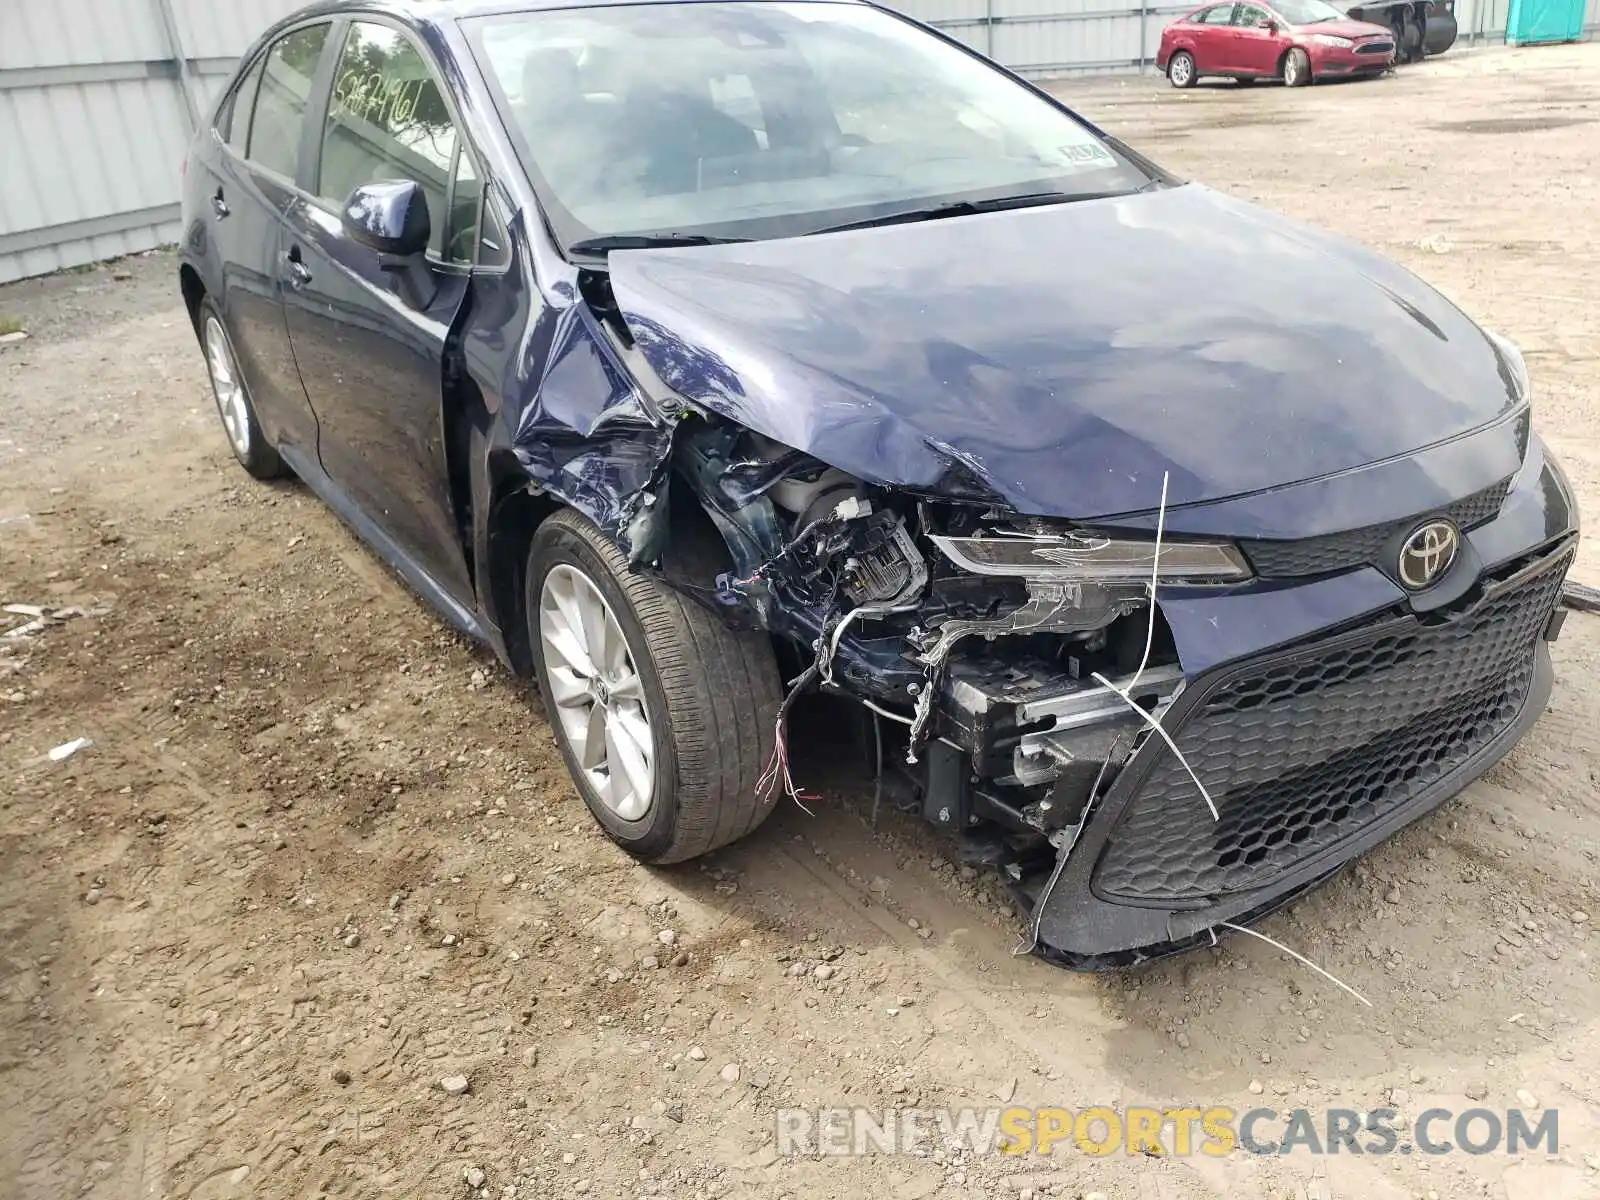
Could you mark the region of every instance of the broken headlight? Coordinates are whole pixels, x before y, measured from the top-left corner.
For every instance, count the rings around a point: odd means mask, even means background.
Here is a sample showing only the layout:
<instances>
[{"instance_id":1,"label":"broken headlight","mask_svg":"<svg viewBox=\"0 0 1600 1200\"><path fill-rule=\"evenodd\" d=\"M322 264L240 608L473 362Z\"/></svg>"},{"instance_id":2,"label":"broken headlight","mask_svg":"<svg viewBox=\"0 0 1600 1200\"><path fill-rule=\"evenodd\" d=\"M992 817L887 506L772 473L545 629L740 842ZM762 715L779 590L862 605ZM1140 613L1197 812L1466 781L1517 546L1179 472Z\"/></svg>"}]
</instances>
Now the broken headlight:
<instances>
[{"instance_id":1,"label":"broken headlight","mask_svg":"<svg viewBox=\"0 0 1600 1200\"><path fill-rule=\"evenodd\" d=\"M966 537L932 536L937 547L956 565L975 574L1020 577L1043 582L1148 583L1153 577L1167 583L1223 583L1247 580L1252 574L1241 552L1231 544L1206 542L1163 542L1158 549L1155 540L1104 537L1081 531L1056 534L1016 534Z\"/></svg>"}]
</instances>

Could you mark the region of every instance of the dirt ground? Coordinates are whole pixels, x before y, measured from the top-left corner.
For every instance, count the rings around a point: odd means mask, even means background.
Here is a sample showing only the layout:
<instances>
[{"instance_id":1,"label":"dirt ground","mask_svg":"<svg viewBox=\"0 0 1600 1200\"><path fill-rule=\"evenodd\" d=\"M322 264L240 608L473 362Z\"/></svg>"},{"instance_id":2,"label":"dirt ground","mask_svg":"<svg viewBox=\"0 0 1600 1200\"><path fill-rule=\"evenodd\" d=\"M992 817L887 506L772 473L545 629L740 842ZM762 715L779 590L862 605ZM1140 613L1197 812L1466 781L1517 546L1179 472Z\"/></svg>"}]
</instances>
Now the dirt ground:
<instances>
[{"instance_id":1,"label":"dirt ground","mask_svg":"<svg viewBox=\"0 0 1600 1200\"><path fill-rule=\"evenodd\" d=\"M1018 928L990 881L953 871L932 832L893 814L871 830L863 781L800 749L799 778L827 786L816 816L786 810L741 846L678 870L635 866L596 831L569 785L533 696L432 616L302 487L254 484L230 460L176 288L176 262L164 253L0 289L0 309L32 334L0 351L0 602L84 608L32 638L0 639L0 1199L459 1196L518 1197L1103 1197L1144 1200L1226 1197L1575 1197L1600 1195L1600 786L1600 619L1574 613L1557 648L1553 707L1511 758L1463 795L1264 927L1370 997L1369 1010L1270 947L1243 938L1129 975L1079 977L1011 953ZM1219 85L1180 95L1154 79L1062 84L1087 114L1180 173L1347 234L1399 259L1526 348L1537 392L1536 419L1592 512L1600 511L1600 45L1452 54L1380 81L1299 91ZM778 1157L775 1107L993 1105L1173 1104L1373 1109L1559 1107L1557 1156L1195 1157ZM1600 549L1590 540L1575 577L1600 585ZM94 745L58 763L46 751L80 736Z\"/></svg>"}]
</instances>

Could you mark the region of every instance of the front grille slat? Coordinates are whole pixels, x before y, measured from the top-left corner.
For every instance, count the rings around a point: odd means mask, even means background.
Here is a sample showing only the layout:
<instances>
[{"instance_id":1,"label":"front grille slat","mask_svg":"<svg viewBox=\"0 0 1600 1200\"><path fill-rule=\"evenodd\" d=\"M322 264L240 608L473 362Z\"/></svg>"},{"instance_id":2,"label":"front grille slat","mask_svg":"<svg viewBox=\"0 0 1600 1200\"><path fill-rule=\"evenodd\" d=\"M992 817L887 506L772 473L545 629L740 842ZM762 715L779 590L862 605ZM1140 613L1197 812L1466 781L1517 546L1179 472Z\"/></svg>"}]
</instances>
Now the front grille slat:
<instances>
[{"instance_id":1,"label":"front grille slat","mask_svg":"<svg viewBox=\"0 0 1600 1200\"><path fill-rule=\"evenodd\" d=\"M1425 788L1506 730L1521 709L1531 683L1534 648L1554 610L1571 552L1451 621L1428 624L1410 616L1375 625L1369 637L1332 639L1326 652L1271 660L1221 684L1204 699L1173 736L1220 811L1215 822L1182 765L1156 741L1140 750L1159 756L1113 831L1094 875L1095 890L1108 898L1142 903L1199 901L1260 887L1313 854L1329 849L1417 797Z\"/></svg>"},{"instance_id":2,"label":"front grille slat","mask_svg":"<svg viewBox=\"0 0 1600 1200\"><path fill-rule=\"evenodd\" d=\"M1243 540L1239 544L1257 574L1266 578L1316 576L1375 564L1384 545L1391 537L1433 516L1447 517L1464 531L1483 523L1498 513L1508 493L1511 482L1509 478L1452 503L1436 513L1421 514L1413 518L1364 527L1334 534L1289 541Z\"/></svg>"}]
</instances>

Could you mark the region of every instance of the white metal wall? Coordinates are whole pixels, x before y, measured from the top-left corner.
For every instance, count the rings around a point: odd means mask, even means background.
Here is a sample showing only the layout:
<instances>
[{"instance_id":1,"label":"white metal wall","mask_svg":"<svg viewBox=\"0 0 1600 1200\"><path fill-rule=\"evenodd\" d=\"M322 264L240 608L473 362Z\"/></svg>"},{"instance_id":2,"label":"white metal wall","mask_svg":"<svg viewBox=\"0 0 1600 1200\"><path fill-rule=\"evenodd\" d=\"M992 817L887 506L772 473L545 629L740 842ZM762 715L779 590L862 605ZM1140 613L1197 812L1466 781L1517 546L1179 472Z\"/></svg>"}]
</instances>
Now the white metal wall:
<instances>
[{"instance_id":1,"label":"white metal wall","mask_svg":"<svg viewBox=\"0 0 1600 1200\"><path fill-rule=\"evenodd\" d=\"M202 118L239 55L265 27L306 0L0 0L0 282L150 248L178 237L179 166L196 119Z\"/></svg>"},{"instance_id":2,"label":"white metal wall","mask_svg":"<svg viewBox=\"0 0 1600 1200\"><path fill-rule=\"evenodd\" d=\"M143 250L178 238L179 164L195 121L201 118L239 55L266 26L300 5L304 0L0 0L0 282ZM1152 59L1164 24L1193 6L1184 0L1121 0L1121 7L1106 7L1112 0L898 0L898 6L1023 73L1036 76L1140 69ZM1457 0L1462 44L1503 40L1508 0ZM1589 0L1587 27L1600 33L1600 0Z\"/></svg>"}]
</instances>

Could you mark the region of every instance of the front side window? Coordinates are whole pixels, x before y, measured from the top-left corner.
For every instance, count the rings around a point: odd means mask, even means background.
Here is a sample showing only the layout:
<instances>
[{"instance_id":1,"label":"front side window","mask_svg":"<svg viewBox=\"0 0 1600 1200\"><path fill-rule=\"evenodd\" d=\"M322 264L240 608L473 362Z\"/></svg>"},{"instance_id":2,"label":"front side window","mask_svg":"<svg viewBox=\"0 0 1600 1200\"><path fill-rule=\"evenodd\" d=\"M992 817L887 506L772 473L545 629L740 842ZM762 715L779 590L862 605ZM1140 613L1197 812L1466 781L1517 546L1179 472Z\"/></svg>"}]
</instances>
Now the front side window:
<instances>
[{"instance_id":1,"label":"front side window","mask_svg":"<svg viewBox=\"0 0 1600 1200\"><path fill-rule=\"evenodd\" d=\"M267 53L250 123L247 157L260 166L292 180L296 178L299 164L299 151L312 82L330 27L327 23L300 29L279 40Z\"/></svg>"},{"instance_id":2,"label":"front side window","mask_svg":"<svg viewBox=\"0 0 1600 1200\"><path fill-rule=\"evenodd\" d=\"M1126 193L1149 183L1148 175L1082 122L986 62L884 11L860 4L703 2L550 9L469 20L467 30L545 210L567 245L595 237L680 233L749 237L783 236L936 204L1047 193L1067 199Z\"/></svg>"},{"instance_id":3,"label":"front side window","mask_svg":"<svg viewBox=\"0 0 1600 1200\"><path fill-rule=\"evenodd\" d=\"M1236 26L1254 28L1266 25L1269 16L1263 9L1250 5L1239 5L1235 21Z\"/></svg>"},{"instance_id":4,"label":"front side window","mask_svg":"<svg viewBox=\"0 0 1600 1200\"><path fill-rule=\"evenodd\" d=\"M382 180L412 180L420 184L427 199L430 219L430 252L446 261L471 262L474 256L481 188L438 85L419 49L405 34L384 24L353 24L334 74L333 90L323 134L317 192L322 198L341 207L357 186Z\"/></svg>"}]
</instances>

